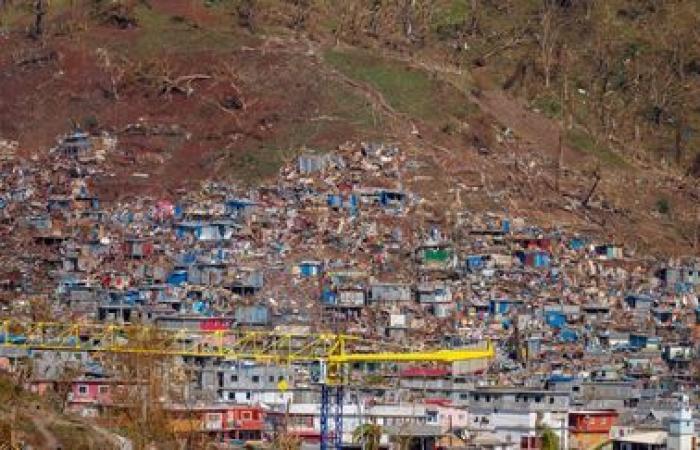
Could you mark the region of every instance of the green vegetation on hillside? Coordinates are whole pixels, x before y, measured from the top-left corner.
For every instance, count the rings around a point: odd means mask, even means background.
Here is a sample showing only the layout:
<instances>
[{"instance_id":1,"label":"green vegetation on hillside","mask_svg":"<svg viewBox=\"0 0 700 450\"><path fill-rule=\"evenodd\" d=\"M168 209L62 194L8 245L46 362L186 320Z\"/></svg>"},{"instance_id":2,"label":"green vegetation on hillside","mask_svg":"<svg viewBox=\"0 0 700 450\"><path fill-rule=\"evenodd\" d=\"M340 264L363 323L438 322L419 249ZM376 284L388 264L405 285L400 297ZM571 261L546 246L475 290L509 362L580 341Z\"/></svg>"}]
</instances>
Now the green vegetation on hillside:
<instances>
[{"instance_id":1,"label":"green vegetation on hillside","mask_svg":"<svg viewBox=\"0 0 700 450\"><path fill-rule=\"evenodd\" d=\"M579 129L572 129L566 135L566 144L573 148L588 154L595 156L603 163L613 167L629 167L625 160L613 151L598 143L595 140L591 135L584 131Z\"/></svg>"},{"instance_id":2,"label":"green vegetation on hillside","mask_svg":"<svg viewBox=\"0 0 700 450\"><path fill-rule=\"evenodd\" d=\"M697 1L611 0L607 1L511 0L499 2L480 0L417 0L409 2L362 2L355 0L319 0L284 2L269 0L197 0L168 13L158 1L121 0L116 3L93 0L60 0L46 5L46 33L86 28L105 18L99 14L117 5L138 23L125 48L134 56L156 57L165 52L183 53L203 51L226 52L284 30L303 33L321 42L343 41L356 49L325 51L325 61L343 74L378 90L396 111L441 127L452 118L465 119L470 107L463 92L444 83L452 74L442 73L440 77L413 66L432 65L455 68L466 73L478 68L481 79L532 102L533 106L555 119L563 115L569 130L577 125L588 131L601 148L614 147L621 159L645 150L695 174L700 161L700 6ZM1 10L2 24L31 28L33 7L8 5ZM575 136L569 141L587 153L590 146ZM384 57L383 53L401 56L415 65Z\"/></svg>"},{"instance_id":3,"label":"green vegetation on hillside","mask_svg":"<svg viewBox=\"0 0 700 450\"><path fill-rule=\"evenodd\" d=\"M400 63L385 59L360 50L343 51L339 50L330 50L325 53L326 61L345 75L358 81L368 84L382 94L389 105L399 112L436 124L441 124L452 117L465 118L470 111L470 105L468 99L453 87L434 78L424 70L412 68Z\"/></svg>"}]
</instances>

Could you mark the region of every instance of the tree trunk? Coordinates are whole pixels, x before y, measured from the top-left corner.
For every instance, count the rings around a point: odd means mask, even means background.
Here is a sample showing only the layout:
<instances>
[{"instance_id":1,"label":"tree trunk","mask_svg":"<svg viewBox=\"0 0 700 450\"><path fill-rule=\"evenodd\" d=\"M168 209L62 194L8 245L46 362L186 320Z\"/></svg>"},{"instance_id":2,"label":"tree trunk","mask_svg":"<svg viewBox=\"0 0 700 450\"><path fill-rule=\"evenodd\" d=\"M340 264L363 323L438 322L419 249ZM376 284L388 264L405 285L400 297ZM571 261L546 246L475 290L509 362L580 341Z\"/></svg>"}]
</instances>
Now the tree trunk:
<instances>
[{"instance_id":1,"label":"tree trunk","mask_svg":"<svg viewBox=\"0 0 700 450\"><path fill-rule=\"evenodd\" d=\"M404 0L404 4L402 14L404 33L405 37L410 40L413 38L414 29L413 18L414 11L415 5L415 0Z\"/></svg>"},{"instance_id":2,"label":"tree trunk","mask_svg":"<svg viewBox=\"0 0 700 450\"><path fill-rule=\"evenodd\" d=\"M43 18L46 13L46 0L36 0L34 9L35 15L35 20L33 33L34 37L38 37L42 36L44 31L43 26Z\"/></svg>"},{"instance_id":3,"label":"tree trunk","mask_svg":"<svg viewBox=\"0 0 700 450\"><path fill-rule=\"evenodd\" d=\"M684 150L683 147L683 131L685 126L684 124L685 120L682 114L679 114L676 121L675 128L674 151L674 155L676 163L679 164L682 162Z\"/></svg>"},{"instance_id":4,"label":"tree trunk","mask_svg":"<svg viewBox=\"0 0 700 450\"><path fill-rule=\"evenodd\" d=\"M475 37L478 31L480 26L479 13L479 0L470 0L470 15L469 32L473 38Z\"/></svg>"}]
</instances>

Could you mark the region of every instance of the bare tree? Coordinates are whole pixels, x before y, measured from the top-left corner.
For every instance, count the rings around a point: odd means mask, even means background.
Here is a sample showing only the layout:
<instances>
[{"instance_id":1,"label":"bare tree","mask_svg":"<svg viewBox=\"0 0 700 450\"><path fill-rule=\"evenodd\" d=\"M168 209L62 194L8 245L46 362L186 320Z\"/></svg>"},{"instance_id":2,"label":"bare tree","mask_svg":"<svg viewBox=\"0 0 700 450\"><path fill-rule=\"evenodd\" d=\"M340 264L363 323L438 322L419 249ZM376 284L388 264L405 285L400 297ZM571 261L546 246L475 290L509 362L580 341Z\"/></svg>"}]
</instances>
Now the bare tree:
<instances>
[{"instance_id":1,"label":"bare tree","mask_svg":"<svg viewBox=\"0 0 700 450\"><path fill-rule=\"evenodd\" d=\"M550 87L552 67L555 61L555 51L559 37L559 25L557 6L556 0L543 0L542 9L540 15L540 32L538 38L541 55L541 61L544 74L546 88Z\"/></svg>"},{"instance_id":2,"label":"bare tree","mask_svg":"<svg viewBox=\"0 0 700 450\"><path fill-rule=\"evenodd\" d=\"M56 379L55 378L53 391L58 409L62 413L64 413L69 403L73 385L77 378L82 374L82 370L75 364L65 363Z\"/></svg>"},{"instance_id":3,"label":"bare tree","mask_svg":"<svg viewBox=\"0 0 700 450\"><path fill-rule=\"evenodd\" d=\"M38 38L42 36L44 32L44 17L47 12L47 0L35 0L34 5L34 11L35 19L33 28L31 33L34 38Z\"/></svg>"}]
</instances>

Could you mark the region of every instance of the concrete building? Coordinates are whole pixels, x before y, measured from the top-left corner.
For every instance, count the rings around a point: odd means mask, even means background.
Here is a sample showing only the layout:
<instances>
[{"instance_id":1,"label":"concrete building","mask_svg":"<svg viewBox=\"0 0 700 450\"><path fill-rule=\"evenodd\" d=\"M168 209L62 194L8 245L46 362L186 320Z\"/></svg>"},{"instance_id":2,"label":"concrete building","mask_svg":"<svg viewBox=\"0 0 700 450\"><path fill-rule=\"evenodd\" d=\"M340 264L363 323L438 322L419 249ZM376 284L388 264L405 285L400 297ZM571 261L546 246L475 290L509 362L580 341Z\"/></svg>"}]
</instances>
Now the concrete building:
<instances>
[{"instance_id":1,"label":"concrete building","mask_svg":"<svg viewBox=\"0 0 700 450\"><path fill-rule=\"evenodd\" d=\"M568 449L568 436L567 425L570 402L570 395L565 392L561 392L513 388L494 388L489 387L473 389L469 395L469 405L470 421L469 430L478 432L483 431L491 432L502 441L511 442L520 442L523 437L536 437L539 427L548 426L559 438L564 447Z\"/></svg>"}]
</instances>

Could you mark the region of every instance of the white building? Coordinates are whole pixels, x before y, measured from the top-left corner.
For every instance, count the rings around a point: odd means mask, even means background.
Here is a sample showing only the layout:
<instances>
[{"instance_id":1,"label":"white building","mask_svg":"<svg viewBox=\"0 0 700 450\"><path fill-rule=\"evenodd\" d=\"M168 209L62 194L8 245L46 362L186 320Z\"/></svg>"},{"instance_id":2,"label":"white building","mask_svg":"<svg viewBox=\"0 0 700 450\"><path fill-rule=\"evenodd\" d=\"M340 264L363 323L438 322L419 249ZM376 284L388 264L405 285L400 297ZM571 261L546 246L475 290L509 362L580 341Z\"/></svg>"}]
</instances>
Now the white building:
<instances>
[{"instance_id":1,"label":"white building","mask_svg":"<svg viewBox=\"0 0 700 450\"><path fill-rule=\"evenodd\" d=\"M694 450L694 424L688 394L678 394L679 403L679 407L672 415L669 420L668 429L667 450Z\"/></svg>"}]
</instances>

